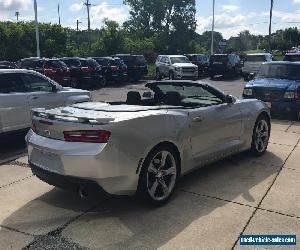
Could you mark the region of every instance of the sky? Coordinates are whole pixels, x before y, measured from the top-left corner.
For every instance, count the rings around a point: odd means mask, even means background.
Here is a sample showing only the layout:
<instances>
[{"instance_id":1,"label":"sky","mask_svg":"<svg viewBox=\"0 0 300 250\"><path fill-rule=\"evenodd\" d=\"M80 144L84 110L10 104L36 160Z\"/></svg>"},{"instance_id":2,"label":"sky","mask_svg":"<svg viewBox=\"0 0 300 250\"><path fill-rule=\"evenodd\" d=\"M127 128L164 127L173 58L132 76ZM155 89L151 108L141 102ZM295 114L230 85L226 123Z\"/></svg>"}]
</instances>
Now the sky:
<instances>
[{"instance_id":1,"label":"sky","mask_svg":"<svg viewBox=\"0 0 300 250\"><path fill-rule=\"evenodd\" d=\"M246 29L255 34L268 34L268 27L270 0L215 0L215 31L221 32L225 38L236 35L241 31ZM58 23L57 5L60 4L61 25L69 27L76 28L76 19L81 22L79 26L80 30L87 29L87 12L86 8L83 4L83 0L37 0L38 10L38 21L45 22ZM117 21L121 24L129 18L129 8L122 4L123 0L89 0L92 4L91 9L91 28L100 28L103 24L103 19L106 18ZM288 27L296 27L300 28L300 0L274 0L273 18L272 31ZM34 19L34 15L33 0L0 0L0 21L7 20L16 21L15 12L20 11L19 21L29 21ZM197 32L201 34L204 31L211 29L212 19L212 4L213 0L196 0L196 6Z\"/></svg>"}]
</instances>

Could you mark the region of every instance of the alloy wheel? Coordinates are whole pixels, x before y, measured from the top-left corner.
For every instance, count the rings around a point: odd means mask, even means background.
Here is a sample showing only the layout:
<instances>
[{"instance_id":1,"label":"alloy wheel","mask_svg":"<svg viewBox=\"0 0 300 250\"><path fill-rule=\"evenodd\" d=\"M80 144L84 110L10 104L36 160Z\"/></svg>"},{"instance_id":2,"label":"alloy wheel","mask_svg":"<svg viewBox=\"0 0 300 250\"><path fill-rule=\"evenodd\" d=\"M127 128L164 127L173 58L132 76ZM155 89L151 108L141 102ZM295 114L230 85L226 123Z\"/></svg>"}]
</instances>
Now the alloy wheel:
<instances>
[{"instance_id":1,"label":"alloy wheel","mask_svg":"<svg viewBox=\"0 0 300 250\"><path fill-rule=\"evenodd\" d=\"M174 188L176 181L177 175L177 171L176 162L173 155L167 151L160 151L153 157L148 167L147 172L147 190L149 194L153 200L160 201L166 199L172 192Z\"/></svg>"},{"instance_id":2,"label":"alloy wheel","mask_svg":"<svg viewBox=\"0 0 300 250\"><path fill-rule=\"evenodd\" d=\"M266 148L268 144L269 136L269 127L267 121L262 119L258 121L255 132L255 146L257 151L261 153L261 152L265 151Z\"/></svg>"}]
</instances>

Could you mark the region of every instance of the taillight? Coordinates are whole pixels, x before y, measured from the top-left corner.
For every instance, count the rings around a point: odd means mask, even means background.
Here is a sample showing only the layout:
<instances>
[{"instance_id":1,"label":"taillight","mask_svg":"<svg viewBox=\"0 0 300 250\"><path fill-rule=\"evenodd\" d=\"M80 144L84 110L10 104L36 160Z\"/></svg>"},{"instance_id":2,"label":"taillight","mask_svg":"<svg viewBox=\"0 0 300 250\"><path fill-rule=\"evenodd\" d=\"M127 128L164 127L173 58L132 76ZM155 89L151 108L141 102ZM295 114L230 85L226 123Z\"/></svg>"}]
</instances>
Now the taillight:
<instances>
[{"instance_id":1,"label":"taillight","mask_svg":"<svg viewBox=\"0 0 300 250\"><path fill-rule=\"evenodd\" d=\"M86 73L91 71L92 70L88 67L81 67L81 71Z\"/></svg>"},{"instance_id":2,"label":"taillight","mask_svg":"<svg viewBox=\"0 0 300 250\"><path fill-rule=\"evenodd\" d=\"M98 143L107 143L109 139L111 134L109 131L101 130L93 130L89 131L67 131L63 132L65 140L71 142L79 142Z\"/></svg>"},{"instance_id":3,"label":"taillight","mask_svg":"<svg viewBox=\"0 0 300 250\"><path fill-rule=\"evenodd\" d=\"M119 68L116 66L111 66L111 70L113 71L117 71Z\"/></svg>"}]
</instances>

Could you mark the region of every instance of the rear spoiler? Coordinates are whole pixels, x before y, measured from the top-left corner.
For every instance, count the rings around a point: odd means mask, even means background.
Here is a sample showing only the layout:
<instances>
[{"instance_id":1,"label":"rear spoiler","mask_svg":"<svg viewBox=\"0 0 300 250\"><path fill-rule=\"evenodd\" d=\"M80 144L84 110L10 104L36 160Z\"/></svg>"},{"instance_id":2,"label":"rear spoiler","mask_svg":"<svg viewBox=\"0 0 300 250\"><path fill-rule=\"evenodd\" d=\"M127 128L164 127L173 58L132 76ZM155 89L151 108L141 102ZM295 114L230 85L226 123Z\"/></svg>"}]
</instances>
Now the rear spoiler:
<instances>
[{"instance_id":1,"label":"rear spoiler","mask_svg":"<svg viewBox=\"0 0 300 250\"><path fill-rule=\"evenodd\" d=\"M114 118L106 117L108 118L102 117L93 117L75 116L70 113L62 112L62 110L60 115L57 110L47 110L43 108L37 108L31 110L31 118L33 119L34 117L39 118L41 118L49 120L55 120L67 122L74 122L81 123L98 125L102 125L107 124L115 120Z\"/></svg>"}]
</instances>

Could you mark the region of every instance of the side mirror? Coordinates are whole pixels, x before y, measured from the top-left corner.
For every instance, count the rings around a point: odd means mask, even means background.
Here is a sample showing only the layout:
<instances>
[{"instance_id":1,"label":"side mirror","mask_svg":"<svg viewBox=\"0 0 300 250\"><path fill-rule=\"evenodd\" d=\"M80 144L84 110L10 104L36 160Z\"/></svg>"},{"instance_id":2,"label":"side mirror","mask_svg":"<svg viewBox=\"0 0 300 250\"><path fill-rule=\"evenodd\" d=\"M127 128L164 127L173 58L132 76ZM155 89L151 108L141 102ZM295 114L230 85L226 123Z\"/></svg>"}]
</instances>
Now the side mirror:
<instances>
[{"instance_id":1,"label":"side mirror","mask_svg":"<svg viewBox=\"0 0 300 250\"><path fill-rule=\"evenodd\" d=\"M254 79L255 77L255 73L250 73L248 77L248 79L249 81Z\"/></svg>"},{"instance_id":2,"label":"side mirror","mask_svg":"<svg viewBox=\"0 0 300 250\"><path fill-rule=\"evenodd\" d=\"M144 92L142 96L145 98L151 98L152 96L152 92L148 91L149 92Z\"/></svg>"},{"instance_id":3,"label":"side mirror","mask_svg":"<svg viewBox=\"0 0 300 250\"><path fill-rule=\"evenodd\" d=\"M225 100L226 103L229 104L235 103L235 98L231 95L226 95Z\"/></svg>"},{"instance_id":4,"label":"side mirror","mask_svg":"<svg viewBox=\"0 0 300 250\"><path fill-rule=\"evenodd\" d=\"M54 85L52 85L52 92L55 92L55 94L58 90L58 88Z\"/></svg>"}]
</instances>

